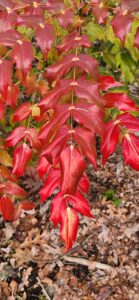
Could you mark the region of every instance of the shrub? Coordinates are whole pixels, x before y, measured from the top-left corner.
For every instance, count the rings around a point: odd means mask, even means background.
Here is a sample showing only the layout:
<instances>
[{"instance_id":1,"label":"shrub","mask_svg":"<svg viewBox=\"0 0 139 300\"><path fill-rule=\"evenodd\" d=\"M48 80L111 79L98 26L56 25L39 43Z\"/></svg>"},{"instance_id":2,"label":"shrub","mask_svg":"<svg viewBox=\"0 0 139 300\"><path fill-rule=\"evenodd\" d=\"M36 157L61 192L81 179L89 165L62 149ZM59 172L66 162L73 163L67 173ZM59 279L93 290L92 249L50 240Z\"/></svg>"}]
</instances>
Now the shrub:
<instances>
[{"instance_id":1,"label":"shrub","mask_svg":"<svg viewBox=\"0 0 139 300\"><path fill-rule=\"evenodd\" d=\"M76 238L79 220L78 213L93 218L86 195L89 190L89 181L86 174L88 160L97 171L96 137L99 137L102 157L102 165L106 163L107 159L116 149L117 145L121 144L124 161L138 171L139 167L139 139L137 135L139 128L139 107L129 95L128 85L138 80L137 67L139 55L139 19L138 15L139 5L138 0L121 0L120 3L113 1L79 1L73 0L57 1L53 0L43 1L37 0L33 2L28 0L19 1L13 0L1 0L0 5L0 118L1 125L0 168L1 179L0 190L1 195L0 208L3 219L13 221L20 216L22 209L28 210L33 208L34 204L24 200L27 196L25 190L19 186L18 180L26 173L27 164L33 164L44 184L40 191L41 203L43 203L55 193L51 203L51 210L50 219L56 227L60 223L60 235L66 245L66 249L71 248Z\"/></svg>"}]
</instances>

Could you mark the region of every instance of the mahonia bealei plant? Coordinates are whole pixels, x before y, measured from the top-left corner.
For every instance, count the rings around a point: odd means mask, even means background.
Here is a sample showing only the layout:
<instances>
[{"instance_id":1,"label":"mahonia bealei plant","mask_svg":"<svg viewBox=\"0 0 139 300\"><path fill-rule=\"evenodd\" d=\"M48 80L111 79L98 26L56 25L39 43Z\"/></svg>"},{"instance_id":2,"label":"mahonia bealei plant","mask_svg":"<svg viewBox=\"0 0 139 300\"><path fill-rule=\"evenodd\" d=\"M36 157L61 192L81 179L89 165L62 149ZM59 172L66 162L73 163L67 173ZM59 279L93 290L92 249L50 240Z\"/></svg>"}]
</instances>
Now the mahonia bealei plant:
<instances>
[{"instance_id":1,"label":"mahonia bealei plant","mask_svg":"<svg viewBox=\"0 0 139 300\"><path fill-rule=\"evenodd\" d=\"M78 1L74 0L64 1L49 0L45 1L18 0L0 0L0 119L1 125L0 154L0 211L4 220L13 221L20 216L22 209L30 211L35 205L26 200L27 194L19 184L18 179L25 174L28 163L36 164L36 169L44 184L40 191L41 204L53 195L50 210L50 219L56 227L60 223L60 235L65 244L67 249L71 248L76 238L80 213L91 218L93 217L86 195L89 191L89 181L86 174L87 162L91 163L94 169L97 170L96 137L99 137L102 157L102 164L106 163L107 159L116 149L117 145L121 144L124 161L139 172L139 138L137 134L139 130L139 106L128 95L123 88L123 83L116 80L111 76L99 72L99 62L88 50L93 47L85 31L85 24L88 14L98 24L105 27L107 21L112 27L115 35L124 45L127 34L130 33L133 21L138 18L139 0L121 0L119 3L107 0ZM138 52L139 44L139 27L134 37L134 46ZM8 128L7 132L4 128Z\"/></svg>"}]
</instances>

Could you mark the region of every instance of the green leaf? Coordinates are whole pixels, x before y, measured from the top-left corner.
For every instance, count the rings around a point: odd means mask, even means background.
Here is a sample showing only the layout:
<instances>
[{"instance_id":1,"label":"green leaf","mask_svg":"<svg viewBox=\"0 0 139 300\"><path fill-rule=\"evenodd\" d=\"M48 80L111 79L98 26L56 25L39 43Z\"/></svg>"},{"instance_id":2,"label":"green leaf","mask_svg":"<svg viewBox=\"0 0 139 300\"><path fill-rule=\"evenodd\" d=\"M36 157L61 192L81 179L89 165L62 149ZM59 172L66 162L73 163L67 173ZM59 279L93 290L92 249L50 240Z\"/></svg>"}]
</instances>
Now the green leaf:
<instances>
[{"instance_id":1,"label":"green leaf","mask_svg":"<svg viewBox=\"0 0 139 300\"><path fill-rule=\"evenodd\" d=\"M121 53L120 52L115 55L115 59L116 67L118 68L121 64Z\"/></svg>"},{"instance_id":2,"label":"green leaf","mask_svg":"<svg viewBox=\"0 0 139 300\"><path fill-rule=\"evenodd\" d=\"M111 200L115 198L115 191L112 189L108 189L104 194L107 199L107 200Z\"/></svg>"},{"instance_id":3,"label":"green leaf","mask_svg":"<svg viewBox=\"0 0 139 300\"><path fill-rule=\"evenodd\" d=\"M134 21L132 24L132 29L130 33L128 34L127 35L125 43L125 47L130 51L131 55L135 62L138 62L139 58L139 49L135 48L134 45L134 40L137 29L139 26L139 21Z\"/></svg>"},{"instance_id":4,"label":"green leaf","mask_svg":"<svg viewBox=\"0 0 139 300\"><path fill-rule=\"evenodd\" d=\"M70 0L64 0L64 4L68 7L72 5L72 1Z\"/></svg>"},{"instance_id":5,"label":"green leaf","mask_svg":"<svg viewBox=\"0 0 139 300\"><path fill-rule=\"evenodd\" d=\"M117 198L116 198L112 200L113 205L117 207L118 207L122 204L122 200Z\"/></svg>"},{"instance_id":6,"label":"green leaf","mask_svg":"<svg viewBox=\"0 0 139 300\"><path fill-rule=\"evenodd\" d=\"M67 33L68 35L68 31L64 29L64 28L60 26L58 20L56 18L53 20L54 30L55 32L57 37L62 37L66 35Z\"/></svg>"},{"instance_id":7,"label":"green leaf","mask_svg":"<svg viewBox=\"0 0 139 300\"><path fill-rule=\"evenodd\" d=\"M27 26L21 25L23 26L18 26L18 29L17 27L18 32L25 35L26 36L31 34L32 32L33 34L33 30L30 28L25 27Z\"/></svg>"},{"instance_id":8,"label":"green leaf","mask_svg":"<svg viewBox=\"0 0 139 300\"><path fill-rule=\"evenodd\" d=\"M134 73L136 69L136 65L133 59L130 54L126 53L121 55L121 63L122 79L123 81L129 83L127 82L133 83L134 81Z\"/></svg>"},{"instance_id":9,"label":"green leaf","mask_svg":"<svg viewBox=\"0 0 139 300\"><path fill-rule=\"evenodd\" d=\"M115 194L115 191L112 189L110 189L106 191L105 194L104 194L107 200L111 200L114 206L115 205L117 207L121 205L122 201L122 200L117 198Z\"/></svg>"},{"instance_id":10,"label":"green leaf","mask_svg":"<svg viewBox=\"0 0 139 300\"><path fill-rule=\"evenodd\" d=\"M96 40L96 39L99 40L105 40L105 32L103 28L98 24L92 23L94 22L90 22L86 25L85 29L89 38L92 42Z\"/></svg>"},{"instance_id":11,"label":"green leaf","mask_svg":"<svg viewBox=\"0 0 139 300\"><path fill-rule=\"evenodd\" d=\"M114 67L115 65L115 58L113 54L112 56L112 54L108 52L104 52L103 57L105 62L109 65Z\"/></svg>"},{"instance_id":12,"label":"green leaf","mask_svg":"<svg viewBox=\"0 0 139 300\"><path fill-rule=\"evenodd\" d=\"M121 51L121 47L119 43L115 43L111 50L112 55L113 54L116 54L120 52Z\"/></svg>"}]
</instances>

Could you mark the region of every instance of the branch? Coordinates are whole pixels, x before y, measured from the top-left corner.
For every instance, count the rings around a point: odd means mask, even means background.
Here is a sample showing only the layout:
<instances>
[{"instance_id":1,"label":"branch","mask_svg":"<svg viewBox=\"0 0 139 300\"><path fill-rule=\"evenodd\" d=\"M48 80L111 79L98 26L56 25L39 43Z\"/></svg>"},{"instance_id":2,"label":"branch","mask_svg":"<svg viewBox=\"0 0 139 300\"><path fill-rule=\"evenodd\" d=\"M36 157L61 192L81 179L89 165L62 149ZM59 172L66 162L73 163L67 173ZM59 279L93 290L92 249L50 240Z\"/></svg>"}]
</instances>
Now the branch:
<instances>
[{"instance_id":1,"label":"branch","mask_svg":"<svg viewBox=\"0 0 139 300\"><path fill-rule=\"evenodd\" d=\"M95 262L91 261L90 261L86 259L78 257L70 256L65 255L64 257L63 255L63 259L68 262L74 263L86 266L91 270L98 269L106 271L111 272L113 271L113 267L110 266L106 264L101 263L94 261Z\"/></svg>"}]
</instances>

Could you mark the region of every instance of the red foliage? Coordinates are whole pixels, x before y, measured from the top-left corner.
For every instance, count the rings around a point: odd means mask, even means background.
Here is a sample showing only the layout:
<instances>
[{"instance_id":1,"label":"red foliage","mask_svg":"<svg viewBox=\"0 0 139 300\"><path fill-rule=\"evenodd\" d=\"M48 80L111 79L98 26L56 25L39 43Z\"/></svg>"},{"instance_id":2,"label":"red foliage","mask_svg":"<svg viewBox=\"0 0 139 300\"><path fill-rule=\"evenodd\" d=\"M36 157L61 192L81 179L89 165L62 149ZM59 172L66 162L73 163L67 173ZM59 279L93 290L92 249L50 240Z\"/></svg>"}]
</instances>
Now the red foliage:
<instances>
[{"instance_id":1,"label":"red foliage","mask_svg":"<svg viewBox=\"0 0 139 300\"><path fill-rule=\"evenodd\" d=\"M118 144L121 143L124 161L135 169L139 171L139 139L136 134L139 130L139 120L131 113L139 110L138 106L123 92L114 92L108 89L122 86L122 82L118 82L111 76L99 74L99 62L86 53L86 48L92 47L87 35L82 34L81 27L83 20L80 18L74 22L75 9L84 8L84 1L77 5L74 0L71 7L66 7L63 1L49 0L40 5L40 1L33 2L26 0L22 1L22 6L13 0L1 0L0 5L0 45L8 47L7 54L0 59L0 119L2 119L8 107L12 108L12 121L14 128L5 141L5 148L13 147L13 166L12 170L6 166L0 166L0 211L4 220L15 220L20 216L22 209L27 210L33 209L34 205L27 201L23 201L18 206L10 196L21 197L27 197L26 193L16 182L19 177L25 174L26 168L31 161L33 156L38 161L37 168L38 173L44 182L44 186L39 190L42 203L55 193L51 206L51 212L50 219L56 227L59 222L61 237L69 250L76 238L79 220L78 213L93 217L89 204L85 197L89 190L89 182L85 172L88 160L97 171L96 135L100 137L102 158L103 165L107 159L115 150ZM124 45L127 34L131 31L134 14L139 8L138 0L121 0L121 5L117 11L116 7L111 22L115 35ZM90 3L85 8L85 14L90 10L98 22L105 24L109 14L109 7L97 0ZM68 33L64 37L59 45L56 44L56 35L53 24L54 17ZM47 54L54 44L57 51L57 62L52 65L47 64ZM35 60L36 43L43 56L46 70L42 70L41 59L37 58L37 64ZM30 32L25 35L18 32L18 25L30 28ZM139 29L135 36L134 46L138 48ZM114 108L117 113L106 118L110 108ZM31 73L33 64L36 63L35 74ZM26 101L19 101L23 92ZM50 15L50 19L45 20L45 12ZM18 77L19 82L15 83Z\"/></svg>"}]
</instances>

